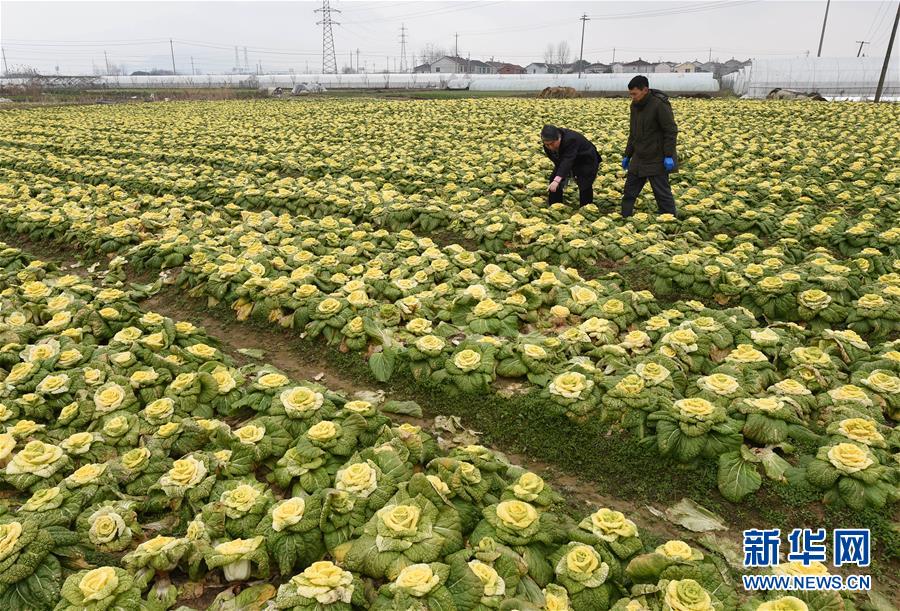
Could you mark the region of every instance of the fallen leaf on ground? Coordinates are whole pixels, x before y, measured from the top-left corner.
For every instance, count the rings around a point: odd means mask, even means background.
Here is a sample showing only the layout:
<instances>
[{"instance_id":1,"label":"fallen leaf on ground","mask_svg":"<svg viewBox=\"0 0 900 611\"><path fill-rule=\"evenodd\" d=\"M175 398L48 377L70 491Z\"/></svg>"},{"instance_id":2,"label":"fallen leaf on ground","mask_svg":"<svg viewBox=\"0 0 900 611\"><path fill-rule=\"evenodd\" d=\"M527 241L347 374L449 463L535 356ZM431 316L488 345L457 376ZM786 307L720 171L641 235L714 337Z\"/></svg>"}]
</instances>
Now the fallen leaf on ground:
<instances>
[{"instance_id":1,"label":"fallen leaf on ground","mask_svg":"<svg viewBox=\"0 0 900 611\"><path fill-rule=\"evenodd\" d=\"M721 517L701 506L689 499L684 498L676 504L665 511L665 518L671 522L677 524L695 532L705 532L713 530L729 530Z\"/></svg>"}]
</instances>

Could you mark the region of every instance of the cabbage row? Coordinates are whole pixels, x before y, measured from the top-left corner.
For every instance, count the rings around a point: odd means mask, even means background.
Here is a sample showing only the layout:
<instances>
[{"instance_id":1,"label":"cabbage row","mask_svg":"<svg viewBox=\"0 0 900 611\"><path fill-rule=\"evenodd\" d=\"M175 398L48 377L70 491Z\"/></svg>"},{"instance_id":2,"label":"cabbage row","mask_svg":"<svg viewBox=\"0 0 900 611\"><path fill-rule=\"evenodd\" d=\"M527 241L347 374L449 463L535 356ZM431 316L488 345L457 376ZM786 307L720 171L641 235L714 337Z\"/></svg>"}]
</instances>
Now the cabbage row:
<instances>
[{"instance_id":1,"label":"cabbage row","mask_svg":"<svg viewBox=\"0 0 900 611\"><path fill-rule=\"evenodd\" d=\"M679 462L718 461L720 492L735 502L761 487L763 477L821 488L824 500L857 508L886 506L897 498L898 436L893 424L900 418L897 333L900 328L900 229L887 211L896 208L895 174L877 149L865 165L856 151L838 143L823 154L788 140L793 127L778 115L783 147L757 142L760 161L722 176L699 151L687 157L695 184L681 193L683 218L637 216L626 223L588 208L574 215L506 194L529 185L513 182L489 192L485 183L495 152L466 153L463 163L480 177L465 190L431 176L424 186L399 172L386 181L384 165L347 170L341 178L320 177L323 162L307 149L280 138L281 172L304 172L304 178L280 178L249 200L243 194L249 180L275 180L280 167L240 145L262 169L255 172L208 150L212 140L203 132L190 138L200 149L169 153L158 143L139 147L127 130L90 133L99 119L74 112L66 117L77 130L63 137L52 125L0 153L6 184L0 186L0 227L38 240L63 239L96 253L120 254L113 267L178 268L178 282L193 294L231 307L237 316L278 323L365 358L378 381L407 370L418 383L452 393L485 393L498 378L520 379L546 399L548 410L578 421L602 421ZM450 199L448 222L465 224L484 249L471 250L396 228L384 210L419 210L429 196ZM627 275L612 273L589 279L574 266L592 262L601 252ZM148 117L130 107L115 111L144 138ZM55 133L60 156L27 150L22 144L46 145ZM870 148L883 142L870 120L852 138L870 137ZM257 206L316 212L316 217L250 211ZM215 192L201 190L181 170L203 173ZM883 112L850 105L829 108L835 114ZM744 119L763 109L783 106L737 105ZM170 128L177 134L194 124L181 114ZM630 288L634 273L643 274L650 291ZM531 168L535 155L522 153L511 162ZM298 209L274 199L311 197ZM220 121L232 121L233 106L221 105ZM355 106L334 106L342 123ZM396 226L424 226L403 215ZM710 175L736 191L727 197ZM309 193L299 180L322 182ZM508 110L497 101L486 108L501 113ZM818 137L834 139L826 123ZM419 148L407 158L425 163ZM208 167L199 162L204 154L216 161ZM821 212L835 201L844 209ZM523 253L504 251L511 242ZM713 145L717 157L731 154ZM412 183L417 193L401 195Z\"/></svg>"},{"instance_id":2,"label":"cabbage row","mask_svg":"<svg viewBox=\"0 0 900 611\"><path fill-rule=\"evenodd\" d=\"M476 444L442 452L430 433L411 423L399 424L370 402L350 399L316 384L292 380L269 365L238 367L200 327L142 310L109 274L101 287L0 244L0 387L0 467L0 601L10 609L168 609L197 591L196 582L245 585L219 596L216 608L269 608L298 610L544 610L604 611L745 609L758 611L856 608L838 594L768 595L767 600L738 598L732 573L720 558L678 539L647 547L636 525L621 513L603 507L578 521L561 511L561 497L537 475L509 463L503 455ZM788 563L777 568L781 574L825 574L825 565ZM844 443L833 453L844 459Z\"/></svg>"}]
</instances>

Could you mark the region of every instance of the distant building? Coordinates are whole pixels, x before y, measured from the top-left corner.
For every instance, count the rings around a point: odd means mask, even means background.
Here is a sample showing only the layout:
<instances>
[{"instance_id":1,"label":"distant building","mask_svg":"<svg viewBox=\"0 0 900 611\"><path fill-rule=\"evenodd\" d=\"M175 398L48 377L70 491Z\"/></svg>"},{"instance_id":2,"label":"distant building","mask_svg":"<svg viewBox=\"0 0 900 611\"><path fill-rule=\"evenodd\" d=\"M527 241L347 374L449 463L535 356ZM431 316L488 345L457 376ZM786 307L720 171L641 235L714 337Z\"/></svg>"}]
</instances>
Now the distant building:
<instances>
[{"instance_id":1,"label":"distant building","mask_svg":"<svg viewBox=\"0 0 900 611\"><path fill-rule=\"evenodd\" d=\"M593 63L588 65L584 70L585 73L594 74L604 73L608 73L612 72L612 67L606 64L597 62L599 63Z\"/></svg>"},{"instance_id":2,"label":"distant building","mask_svg":"<svg viewBox=\"0 0 900 611\"><path fill-rule=\"evenodd\" d=\"M658 62L653 67L653 73L671 73L674 71L675 65L673 62Z\"/></svg>"},{"instance_id":3,"label":"distant building","mask_svg":"<svg viewBox=\"0 0 900 611\"><path fill-rule=\"evenodd\" d=\"M653 71L654 64L639 58L640 59L630 62L623 63L624 72L644 73Z\"/></svg>"},{"instance_id":4,"label":"distant building","mask_svg":"<svg viewBox=\"0 0 900 611\"><path fill-rule=\"evenodd\" d=\"M496 69L491 66L487 63L481 61L452 56L444 56L430 64L430 72L435 73L458 73L481 74L486 74L497 73Z\"/></svg>"},{"instance_id":5,"label":"distant building","mask_svg":"<svg viewBox=\"0 0 900 611\"><path fill-rule=\"evenodd\" d=\"M528 74L542 74L557 73L561 72L557 65L540 62L534 62L525 66L525 72Z\"/></svg>"},{"instance_id":6,"label":"distant building","mask_svg":"<svg viewBox=\"0 0 900 611\"><path fill-rule=\"evenodd\" d=\"M626 72L625 64L622 62L613 62L610 66L611 72L616 73L622 73Z\"/></svg>"},{"instance_id":7,"label":"distant building","mask_svg":"<svg viewBox=\"0 0 900 611\"><path fill-rule=\"evenodd\" d=\"M742 68L751 64L751 60L742 61L731 58L722 64L722 70L721 75L725 76L724 75L736 72Z\"/></svg>"},{"instance_id":8,"label":"distant building","mask_svg":"<svg viewBox=\"0 0 900 611\"><path fill-rule=\"evenodd\" d=\"M413 72L416 73L431 73L431 64L425 63L414 67Z\"/></svg>"},{"instance_id":9,"label":"distant building","mask_svg":"<svg viewBox=\"0 0 900 611\"><path fill-rule=\"evenodd\" d=\"M583 60L577 60L569 64L563 65L564 72L569 73L578 73L580 68L581 72L585 72L587 67L590 65L590 62Z\"/></svg>"},{"instance_id":10,"label":"distant building","mask_svg":"<svg viewBox=\"0 0 900 611\"><path fill-rule=\"evenodd\" d=\"M485 63L494 69L497 74L521 74L525 73L525 68L521 66L514 64L503 62L490 61Z\"/></svg>"},{"instance_id":11,"label":"distant building","mask_svg":"<svg viewBox=\"0 0 900 611\"><path fill-rule=\"evenodd\" d=\"M679 73L693 73L698 72L699 63L691 62L686 62L675 65L674 72Z\"/></svg>"},{"instance_id":12,"label":"distant building","mask_svg":"<svg viewBox=\"0 0 900 611\"><path fill-rule=\"evenodd\" d=\"M485 62L479 60L465 59L463 63L465 73L474 74L496 74L498 70Z\"/></svg>"}]
</instances>

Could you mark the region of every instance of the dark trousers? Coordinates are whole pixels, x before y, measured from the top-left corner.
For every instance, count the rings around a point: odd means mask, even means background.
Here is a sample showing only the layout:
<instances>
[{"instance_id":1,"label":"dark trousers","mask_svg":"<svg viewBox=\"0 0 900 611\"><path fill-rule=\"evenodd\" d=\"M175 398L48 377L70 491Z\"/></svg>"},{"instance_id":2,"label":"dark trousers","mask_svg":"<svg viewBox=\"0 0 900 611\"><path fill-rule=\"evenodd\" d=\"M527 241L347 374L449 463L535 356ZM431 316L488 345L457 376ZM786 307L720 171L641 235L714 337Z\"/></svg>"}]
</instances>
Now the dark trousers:
<instances>
[{"instance_id":1,"label":"dark trousers","mask_svg":"<svg viewBox=\"0 0 900 611\"><path fill-rule=\"evenodd\" d=\"M621 205L621 213L624 218L633 215L635 201L648 179L657 203L658 213L676 214L675 202L669 182L668 174L663 174L645 177L639 176L633 172L629 172L626 177L623 197Z\"/></svg>"},{"instance_id":2,"label":"dark trousers","mask_svg":"<svg viewBox=\"0 0 900 611\"><path fill-rule=\"evenodd\" d=\"M593 202L593 192L592 188L598 172L599 162L596 164L577 167L573 170L575 181L579 190L579 202L582 207ZM563 203L563 192L565 187L568 182L568 177L563 177L563 181L558 186L556 192L549 192L549 203ZM552 180L553 176L549 178Z\"/></svg>"}]
</instances>

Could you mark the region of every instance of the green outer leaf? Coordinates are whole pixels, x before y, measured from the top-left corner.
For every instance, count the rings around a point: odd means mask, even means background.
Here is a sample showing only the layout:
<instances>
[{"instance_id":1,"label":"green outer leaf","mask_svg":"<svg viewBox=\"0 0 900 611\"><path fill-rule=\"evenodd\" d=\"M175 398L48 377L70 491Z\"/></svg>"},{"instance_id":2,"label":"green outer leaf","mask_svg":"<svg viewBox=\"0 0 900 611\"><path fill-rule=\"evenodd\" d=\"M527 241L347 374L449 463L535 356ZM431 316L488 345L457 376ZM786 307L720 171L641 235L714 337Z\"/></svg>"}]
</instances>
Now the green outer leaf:
<instances>
[{"instance_id":1,"label":"green outer leaf","mask_svg":"<svg viewBox=\"0 0 900 611\"><path fill-rule=\"evenodd\" d=\"M738 451L720 455L717 479L719 490L725 498L733 502L738 502L746 496L758 490L763 481L754 464L744 460Z\"/></svg>"}]
</instances>

